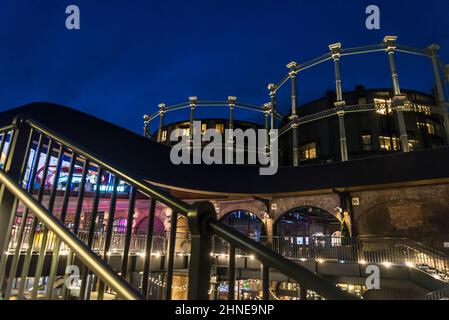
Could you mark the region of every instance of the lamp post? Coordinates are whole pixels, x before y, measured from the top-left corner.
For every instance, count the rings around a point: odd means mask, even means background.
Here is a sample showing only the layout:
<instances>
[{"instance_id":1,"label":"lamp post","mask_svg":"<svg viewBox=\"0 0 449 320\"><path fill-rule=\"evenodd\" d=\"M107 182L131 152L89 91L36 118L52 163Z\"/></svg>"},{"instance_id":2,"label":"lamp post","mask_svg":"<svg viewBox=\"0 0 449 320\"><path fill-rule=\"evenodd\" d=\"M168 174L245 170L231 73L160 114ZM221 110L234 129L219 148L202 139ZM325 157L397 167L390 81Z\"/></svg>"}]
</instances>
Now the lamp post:
<instances>
[{"instance_id":1,"label":"lamp post","mask_svg":"<svg viewBox=\"0 0 449 320\"><path fill-rule=\"evenodd\" d=\"M291 81L291 115L288 119L291 121L292 135L292 148L293 166L295 167L299 166L300 158L299 160L298 133L298 128L299 126L297 122L298 118L297 111L297 78L298 70L297 72L298 62L292 61L286 66L289 70L289 74Z\"/></svg>"},{"instance_id":2,"label":"lamp post","mask_svg":"<svg viewBox=\"0 0 449 320\"><path fill-rule=\"evenodd\" d=\"M164 125L164 121L166 109L166 104L161 103L160 105L159 103L159 127L157 137L157 141L160 142L161 142L162 134L162 129Z\"/></svg>"},{"instance_id":3,"label":"lamp post","mask_svg":"<svg viewBox=\"0 0 449 320\"><path fill-rule=\"evenodd\" d=\"M432 62L435 80L436 89L438 105L443 119L445 129L446 143L449 144L449 119L448 110L449 104L446 100L444 92L443 85L440 75L438 64L438 52L440 48L437 44L433 44L428 47L428 49ZM449 75L448 76L449 79Z\"/></svg>"},{"instance_id":4,"label":"lamp post","mask_svg":"<svg viewBox=\"0 0 449 320\"><path fill-rule=\"evenodd\" d=\"M345 102L343 99L342 86L340 66L341 48L341 43L337 43L329 46L334 63L335 74L336 92L337 100L334 104L336 108L339 122L340 148L341 155L341 159L343 162L348 161L349 157L348 158L347 142L345 126Z\"/></svg>"},{"instance_id":5,"label":"lamp post","mask_svg":"<svg viewBox=\"0 0 449 320\"><path fill-rule=\"evenodd\" d=\"M399 129L400 137L401 148L403 152L409 152L409 146L408 139L404 117L403 112L405 105L407 99L406 96L401 94L397 70L396 67L394 54L395 54L397 36L386 36L383 41L383 42L386 47L386 51L388 55L392 80L393 82L394 95L393 100L393 106L395 107L398 121L398 125Z\"/></svg>"}]
</instances>

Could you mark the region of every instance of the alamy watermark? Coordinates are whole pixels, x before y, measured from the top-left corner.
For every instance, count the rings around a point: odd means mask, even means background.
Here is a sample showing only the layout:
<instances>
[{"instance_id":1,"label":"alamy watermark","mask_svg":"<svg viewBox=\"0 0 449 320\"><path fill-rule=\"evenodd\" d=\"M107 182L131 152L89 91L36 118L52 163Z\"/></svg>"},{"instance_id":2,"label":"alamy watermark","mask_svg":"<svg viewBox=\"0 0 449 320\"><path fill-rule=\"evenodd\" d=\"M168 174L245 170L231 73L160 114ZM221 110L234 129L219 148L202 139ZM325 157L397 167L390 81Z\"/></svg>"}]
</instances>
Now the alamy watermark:
<instances>
[{"instance_id":1,"label":"alamy watermark","mask_svg":"<svg viewBox=\"0 0 449 320\"><path fill-rule=\"evenodd\" d=\"M260 175L275 175L278 170L278 130L274 129L270 130L262 129L257 130L253 129L248 129L244 131L241 129L226 129L223 136L222 132L214 129L201 130L201 121L195 121L193 124L193 131L186 135L182 129L177 129L172 132L170 136L170 142L178 142L171 148L170 158L172 163L176 165L188 165L192 164L219 165L224 164L228 165L237 164L260 165L259 172Z\"/></svg>"},{"instance_id":2,"label":"alamy watermark","mask_svg":"<svg viewBox=\"0 0 449 320\"><path fill-rule=\"evenodd\" d=\"M376 5L370 5L366 8L365 12L368 16L365 21L365 25L368 30L380 30L380 8Z\"/></svg>"}]
</instances>

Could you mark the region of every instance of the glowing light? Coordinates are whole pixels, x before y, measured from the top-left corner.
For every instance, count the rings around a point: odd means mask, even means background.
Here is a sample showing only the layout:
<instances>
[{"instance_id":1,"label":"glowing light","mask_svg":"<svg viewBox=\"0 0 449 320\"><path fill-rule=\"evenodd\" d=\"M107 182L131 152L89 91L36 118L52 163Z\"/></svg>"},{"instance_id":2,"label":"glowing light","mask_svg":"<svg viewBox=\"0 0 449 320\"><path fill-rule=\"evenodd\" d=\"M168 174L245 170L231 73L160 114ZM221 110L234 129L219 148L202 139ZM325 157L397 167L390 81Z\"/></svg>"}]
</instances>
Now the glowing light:
<instances>
[{"instance_id":1,"label":"glowing light","mask_svg":"<svg viewBox=\"0 0 449 320\"><path fill-rule=\"evenodd\" d=\"M254 255L250 255L249 258L249 259L254 260L255 259Z\"/></svg>"},{"instance_id":2,"label":"glowing light","mask_svg":"<svg viewBox=\"0 0 449 320\"><path fill-rule=\"evenodd\" d=\"M318 259L317 261L318 263L322 263L325 261L322 259Z\"/></svg>"},{"instance_id":3,"label":"glowing light","mask_svg":"<svg viewBox=\"0 0 449 320\"><path fill-rule=\"evenodd\" d=\"M301 258L300 261L305 262L307 260L305 258Z\"/></svg>"},{"instance_id":4,"label":"glowing light","mask_svg":"<svg viewBox=\"0 0 449 320\"><path fill-rule=\"evenodd\" d=\"M406 266L411 268L415 266L414 265L412 262L407 261L405 264L406 264Z\"/></svg>"},{"instance_id":5,"label":"glowing light","mask_svg":"<svg viewBox=\"0 0 449 320\"><path fill-rule=\"evenodd\" d=\"M389 262L384 262L383 264L386 268L390 268L391 267L391 263Z\"/></svg>"},{"instance_id":6,"label":"glowing light","mask_svg":"<svg viewBox=\"0 0 449 320\"><path fill-rule=\"evenodd\" d=\"M365 260L361 260L360 259L359 264L364 265L367 263Z\"/></svg>"}]
</instances>

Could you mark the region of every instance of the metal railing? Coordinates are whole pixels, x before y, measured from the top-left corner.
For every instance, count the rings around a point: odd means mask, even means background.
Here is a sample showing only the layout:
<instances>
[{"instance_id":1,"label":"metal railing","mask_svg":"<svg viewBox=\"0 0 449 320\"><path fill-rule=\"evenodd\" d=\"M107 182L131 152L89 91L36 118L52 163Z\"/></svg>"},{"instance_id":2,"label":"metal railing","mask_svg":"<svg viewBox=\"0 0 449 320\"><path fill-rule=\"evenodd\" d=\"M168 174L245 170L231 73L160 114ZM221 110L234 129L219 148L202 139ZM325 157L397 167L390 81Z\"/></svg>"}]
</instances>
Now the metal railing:
<instances>
[{"instance_id":1,"label":"metal railing","mask_svg":"<svg viewBox=\"0 0 449 320\"><path fill-rule=\"evenodd\" d=\"M448 286L441 289L437 291L433 292L432 292L426 295L423 300L449 300L449 286Z\"/></svg>"},{"instance_id":2,"label":"metal railing","mask_svg":"<svg viewBox=\"0 0 449 320\"><path fill-rule=\"evenodd\" d=\"M271 250L288 259L292 260L332 262L354 262L364 264L370 263L392 265L400 265L410 267L415 267L431 275L440 280L449 282L449 259L445 254L414 241L406 238L391 238L369 237L346 238L327 236L319 236L317 237L260 237L258 241ZM225 242L218 239L214 239L213 248L212 252L216 255L227 255L230 246ZM236 255L243 257L248 257L252 253L242 250L237 250Z\"/></svg>"},{"instance_id":3,"label":"metal railing","mask_svg":"<svg viewBox=\"0 0 449 320\"><path fill-rule=\"evenodd\" d=\"M164 284L163 298L171 300L172 296L178 217L187 217L190 231L190 254L188 274L188 299L208 299L212 261L210 254L213 235L220 237L230 243L229 275L235 279L235 248L239 248L253 253L262 263L263 285L263 298L269 299L270 267L275 269L329 299L352 299L356 298L339 289L330 281L288 260L264 246L217 222L214 206L209 201L190 206L117 165L104 160L108 155L99 156L37 122L25 117L17 117L13 127L8 127L11 139L2 174L2 182L9 190L0 195L0 245L2 249L0 283L1 292L6 299L11 297L14 285L18 286L16 297L23 300L27 293L32 300L38 298L39 285L27 286L27 281L31 278L34 284L45 283L44 299L69 298L72 292L66 285L59 292L54 289L60 265L70 266L81 260L81 271L77 299L90 299L95 292L97 299L104 299L109 287L123 298L131 297L126 291L138 288L142 296L148 298L150 293L150 263L152 258L156 204L160 203L171 210L169 235L165 245ZM123 227L123 235L115 245L113 223L117 208L118 189L119 185L126 186L128 201L126 209L126 223ZM132 236L136 199L147 199L149 204L148 223L145 239ZM134 248L144 249L143 270L140 283L131 283L129 260L134 240ZM117 274L111 270L107 272L102 269L109 261L108 254L114 246L121 252L121 266L117 271L121 280L114 278ZM108 216L104 227L104 236L98 238L96 226L99 216L99 201L109 200ZM70 231L66 226L70 201L77 203ZM48 275L44 276L44 265L47 256L51 256L51 266ZM111 191L105 192L100 187L106 178L112 183ZM79 235L82 219L87 222L87 232ZM12 255L6 254L12 240L15 249ZM229 299L234 298L234 288L230 286ZM64 194L61 203L55 201L58 194ZM25 209L18 215L19 200ZM61 256L61 248L67 250L65 260ZM62 187L58 182L63 174L65 183ZM68 172L62 170L64 161L68 167ZM4 273L8 260L10 260L8 273ZM87 191L94 195L89 198L85 196ZM44 195L49 195L48 201L43 202ZM99 276L93 279L91 270ZM43 162L43 168L38 167Z\"/></svg>"}]
</instances>

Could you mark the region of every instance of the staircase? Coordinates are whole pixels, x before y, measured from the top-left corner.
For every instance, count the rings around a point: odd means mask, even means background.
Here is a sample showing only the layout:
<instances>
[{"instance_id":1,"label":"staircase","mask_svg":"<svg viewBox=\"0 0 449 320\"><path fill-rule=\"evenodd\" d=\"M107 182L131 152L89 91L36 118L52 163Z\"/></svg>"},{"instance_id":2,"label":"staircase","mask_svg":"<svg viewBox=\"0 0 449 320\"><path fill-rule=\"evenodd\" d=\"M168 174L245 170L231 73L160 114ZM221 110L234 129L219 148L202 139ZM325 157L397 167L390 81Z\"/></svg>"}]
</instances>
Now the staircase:
<instances>
[{"instance_id":1,"label":"staircase","mask_svg":"<svg viewBox=\"0 0 449 320\"><path fill-rule=\"evenodd\" d=\"M20 115L11 123L1 128L0 154L5 156L0 162L0 246L2 251L0 263L0 294L3 299L62 299L99 300L115 298L134 300L148 299L150 292L150 266L153 259L160 258L153 250L155 210L157 204L162 204L171 211L171 226L164 259L163 292L160 298L168 300L173 299L176 254L175 250L177 218L184 215L189 221L190 246L187 275L188 279L187 290L189 300L201 300L210 298L208 292L211 280L211 260L212 238L217 237L228 243L230 285L228 295L229 300L234 298L235 262L237 249L249 252L261 263L261 272L263 299L269 300L270 270L274 269L328 299L357 299L337 288L335 284L297 264L259 243L216 221L214 206L209 201L190 205L174 197L167 191L155 186L133 173L133 166L111 161L104 141L91 141L89 149L37 121L32 116ZM150 205L148 229L142 243L142 256L143 272L137 284L131 272L132 225L137 197L146 199ZM125 196L118 193L119 187L127 190L127 220L120 248L120 265L112 268L110 252L112 244L114 214L117 209L117 198ZM99 245L96 236L100 201L109 201L109 215L102 240ZM67 226L67 209L70 201L76 201L75 220ZM112 181L113 186L108 198L101 188L102 182L106 177ZM80 223L88 224L88 233L80 234ZM69 163L68 173L62 170L64 161ZM57 183L63 175L66 183L62 185ZM124 135L132 135L128 131L116 131ZM56 198L62 196L62 203L56 202ZM61 274L67 280L62 285ZM37 171L43 163L43 171ZM83 215L87 210L90 215Z\"/></svg>"}]
</instances>

